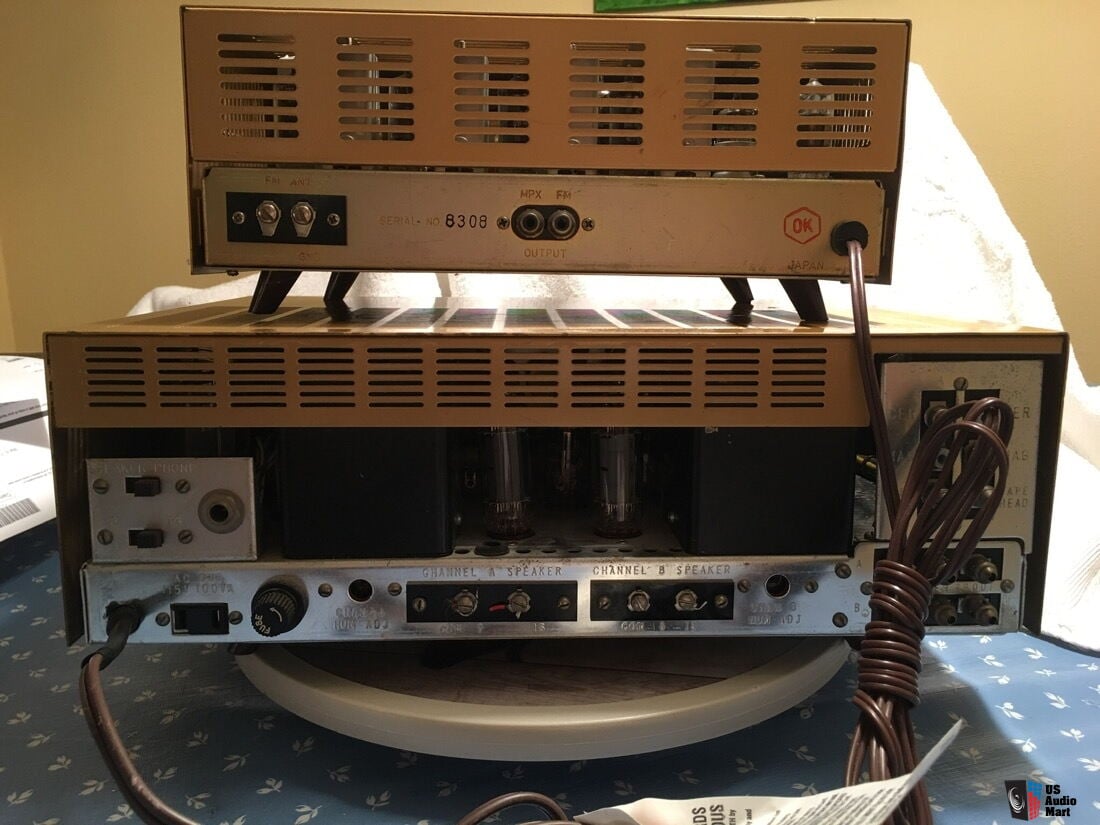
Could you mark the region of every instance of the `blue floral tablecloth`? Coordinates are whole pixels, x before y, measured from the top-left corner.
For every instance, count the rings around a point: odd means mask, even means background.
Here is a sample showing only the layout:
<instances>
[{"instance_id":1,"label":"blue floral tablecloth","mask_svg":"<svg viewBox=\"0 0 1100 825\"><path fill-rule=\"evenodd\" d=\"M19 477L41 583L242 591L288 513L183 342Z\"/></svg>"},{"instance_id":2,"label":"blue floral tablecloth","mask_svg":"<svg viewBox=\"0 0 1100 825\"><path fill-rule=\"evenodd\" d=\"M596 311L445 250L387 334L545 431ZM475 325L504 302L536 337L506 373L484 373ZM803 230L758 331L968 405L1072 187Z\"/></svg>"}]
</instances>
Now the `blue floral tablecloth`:
<instances>
[{"instance_id":1,"label":"blue floral tablecloth","mask_svg":"<svg viewBox=\"0 0 1100 825\"><path fill-rule=\"evenodd\" d=\"M103 676L124 739L155 791L200 823L235 825L362 823L369 825L431 825L452 821L488 797L511 790L538 790L556 798L572 813L653 796L676 798L733 794L805 795L838 786L855 715L849 701L855 672L851 663L809 701L756 727L701 744L632 757L578 762L522 763L460 760L399 751L350 739L291 716L254 689L222 646L134 646ZM1033 779L1077 800L1070 813L1044 822L1100 824L1100 660L1021 633L1003 636L933 636L926 642L922 705L914 712L923 752L960 717L966 726L927 782L938 824L982 825L1011 822L1004 790L1005 780ZM0 824L67 825L137 821L116 788L84 726L78 696L78 667L86 649L64 646L53 524L48 524L0 546ZM517 809L506 822L535 818L532 809Z\"/></svg>"}]
</instances>

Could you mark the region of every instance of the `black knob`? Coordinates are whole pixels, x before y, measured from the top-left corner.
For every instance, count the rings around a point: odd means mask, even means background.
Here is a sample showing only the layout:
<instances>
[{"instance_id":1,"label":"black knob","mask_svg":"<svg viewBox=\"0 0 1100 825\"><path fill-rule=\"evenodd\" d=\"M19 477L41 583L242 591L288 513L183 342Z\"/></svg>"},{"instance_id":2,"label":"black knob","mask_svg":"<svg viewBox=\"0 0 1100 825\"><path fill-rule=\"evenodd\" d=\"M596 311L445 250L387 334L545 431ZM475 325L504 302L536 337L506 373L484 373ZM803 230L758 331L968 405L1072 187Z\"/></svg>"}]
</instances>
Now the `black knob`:
<instances>
[{"instance_id":1,"label":"black knob","mask_svg":"<svg viewBox=\"0 0 1100 825\"><path fill-rule=\"evenodd\" d=\"M277 584L269 584L260 588L252 599L251 624L259 634L266 637L278 636L291 630L298 625L304 612L304 604L299 594L288 586Z\"/></svg>"}]
</instances>

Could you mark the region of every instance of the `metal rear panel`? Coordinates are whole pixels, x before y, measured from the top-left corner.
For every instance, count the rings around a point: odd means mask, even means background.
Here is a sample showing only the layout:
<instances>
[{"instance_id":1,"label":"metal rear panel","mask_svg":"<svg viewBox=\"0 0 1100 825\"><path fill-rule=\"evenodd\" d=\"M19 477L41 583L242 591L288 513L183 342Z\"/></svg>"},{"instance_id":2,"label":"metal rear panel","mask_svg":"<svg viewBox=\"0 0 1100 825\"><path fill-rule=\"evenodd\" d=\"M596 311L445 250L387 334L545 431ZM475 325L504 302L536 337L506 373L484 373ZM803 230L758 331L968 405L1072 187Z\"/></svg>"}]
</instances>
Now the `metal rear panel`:
<instances>
[{"instance_id":1,"label":"metal rear panel","mask_svg":"<svg viewBox=\"0 0 1100 825\"><path fill-rule=\"evenodd\" d=\"M182 14L190 155L193 161L395 166L888 173L898 170L909 33L907 22L574 17L186 8Z\"/></svg>"}]
</instances>

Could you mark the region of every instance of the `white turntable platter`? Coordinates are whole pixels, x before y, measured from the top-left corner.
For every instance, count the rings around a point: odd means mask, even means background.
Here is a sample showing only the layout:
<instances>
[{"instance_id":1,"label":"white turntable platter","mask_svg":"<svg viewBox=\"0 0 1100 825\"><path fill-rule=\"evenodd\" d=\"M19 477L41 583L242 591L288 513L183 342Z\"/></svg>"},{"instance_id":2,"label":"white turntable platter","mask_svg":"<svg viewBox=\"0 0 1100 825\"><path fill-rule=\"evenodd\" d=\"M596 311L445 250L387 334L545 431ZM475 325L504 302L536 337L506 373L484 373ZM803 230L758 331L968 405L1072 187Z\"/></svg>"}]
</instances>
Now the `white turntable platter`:
<instances>
[{"instance_id":1,"label":"white turntable platter","mask_svg":"<svg viewBox=\"0 0 1100 825\"><path fill-rule=\"evenodd\" d=\"M688 639L539 640L509 643L373 643L354 645L265 646L237 660L248 678L271 699L301 717L346 735L406 750L464 758L522 760L566 760L635 754L698 742L745 728L794 706L826 683L844 663L850 648L838 639Z\"/></svg>"}]
</instances>

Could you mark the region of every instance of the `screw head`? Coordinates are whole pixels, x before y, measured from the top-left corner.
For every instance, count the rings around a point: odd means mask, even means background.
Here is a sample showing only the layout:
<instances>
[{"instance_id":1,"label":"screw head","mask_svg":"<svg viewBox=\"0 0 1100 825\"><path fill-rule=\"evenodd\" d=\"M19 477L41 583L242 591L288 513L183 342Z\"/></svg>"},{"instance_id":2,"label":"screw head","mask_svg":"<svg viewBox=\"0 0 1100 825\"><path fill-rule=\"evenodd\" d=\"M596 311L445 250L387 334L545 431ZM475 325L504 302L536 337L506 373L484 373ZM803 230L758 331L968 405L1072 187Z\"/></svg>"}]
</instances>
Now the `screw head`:
<instances>
[{"instance_id":1,"label":"screw head","mask_svg":"<svg viewBox=\"0 0 1100 825\"><path fill-rule=\"evenodd\" d=\"M293 223L302 226L306 226L313 223L315 216L315 212L312 206L306 202L298 202L291 208L291 219Z\"/></svg>"},{"instance_id":2,"label":"screw head","mask_svg":"<svg viewBox=\"0 0 1100 825\"><path fill-rule=\"evenodd\" d=\"M804 587L805 591L809 593L813 593L817 592L818 588L818 583L814 580L810 580L805 583Z\"/></svg>"},{"instance_id":3,"label":"screw head","mask_svg":"<svg viewBox=\"0 0 1100 825\"><path fill-rule=\"evenodd\" d=\"M557 606L559 610L568 610L571 606L571 600L565 596L560 596L557 602Z\"/></svg>"},{"instance_id":4,"label":"screw head","mask_svg":"<svg viewBox=\"0 0 1100 825\"><path fill-rule=\"evenodd\" d=\"M1015 582L1010 579L1003 579L1000 584L1000 588L1004 593L1012 592L1015 588Z\"/></svg>"},{"instance_id":5,"label":"screw head","mask_svg":"<svg viewBox=\"0 0 1100 825\"><path fill-rule=\"evenodd\" d=\"M333 588L331 584L326 583L322 583L318 588L318 595L324 598L331 596L333 592Z\"/></svg>"},{"instance_id":6,"label":"screw head","mask_svg":"<svg viewBox=\"0 0 1100 825\"><path fill-rule=\"evenodd\" d=\"M256 208L256 217L260 223L269 225L277 223L281 216L281 211L278 205L272 201L264 201Z\"/></svg>"},{"instance_id":7,"label":"screw head","mask_svg":"<svg viewBox=\"0 0 1100 825\"><path fill-rule=\"evenodd\" d=\"M109 482L105 479L99 478L94 480L92 487L93 491L98 494L105 494L110 488Z\"/></svg>"},{"instance_id":8,"label":"screw head","mask_svg":"<svg viewBox=\"0 0 1100 825\"><path fill-rule=\"evenodd\" d=\"M873 585L871 581L866 581L861 584L860 588L860 592L864 595L871 595L873 591Z\"/></svg>"},{"instance_id":9,"label":"screw head","mask_svg":"<svg viewBox=\"0 0 1100 825\"><path fill-rule=\"evenodd\" d=\"M412 602L412 609L418 613L424 613L427 607L427 603L425 599L421 597L417 597Z\"/></svg>"},{"instance_id":10,"label":"screw head","mask_svg":"<svg viewBox=\"0 0 1100 825\"><path fill-rule=\"evenodd\" d=\"M503 230L507 229L510 225L510 220L506 217L502 216L497 218L496 224L499 229Z\"/></svg>"},{"instance_id":11,"label":"screw head","mask_svg":"<svg viewBox=\"0 0 1100 825\"><path fill-rule=\"evenodd\" d=\"M231 611L228 616L228 620L230 624L237 625L241 623L243 619L242 613L239 611Z\"/></svg>"},{"instance_id":12,"label":"screw head","mask_svg":"<svg viewBox=\"0 0 1100 825\"><path fill-rule=\"evenodd\" d=\"M605 595L600 595L597 600L597 608L602 610L606 610L610 608L611 604L611 600L609 596Z\"/></svg>"},{"instance_id":13,"label":"screw head","mask_svg":"<svg viewBox=\"0 0 1100 825\"><path fill-rule=\"evenodd\" d=\"M341 222L341 216L337 213L329 213L326 217L326 223L330 226L335 227L339 226Z\"/></svg>"},{"instance_id":14,"label":"screw head","mask_svg":"<svg viewBox=\"0 0 1100 825\"><path fill-rule=\"evenodd\" d=\"M187 544L191 543L193 539L193 535L192 531L184 529L180 531L177 536L178 539L181 544Z\"/></svg>"},{"instance_id":15,"label":"screw head","mask_svg":"<svg viewBox=\"0 0 1100 825\"><path fill-rule=\"evenodd\" d=\"M231 217L232 222L237 225L241 225L246 221L246 216L244 212L239 210L234 212Z\"/></svg>"},{"instance_id":16,"label":"screw head","mask_svg":"<svg viewBox=\"0 0 1100 825\"><path fill-rule=\"evenodd\" d=\"M189 492L191 488L189 481L185 479L180 479L174 484L175 488L178 493L184 494Z\"/></svg>"},{"instance_id":17,"label":"screw head","mask_svg":"<svg viewBox=\"0 0 1100 825\"><path fill-rule=\"evenodd\" d=\"M698 595L694 591L689 588L685 588L676 593L674 600L674 604L676 609L683 612L689 612L697 610L699 607Z\"/></svg>"},{"instance_id":18,"label":"screw head","mask_svg":"<svg viewBox=\"0 0 1100 825\"><path fill-rule=\"evenodd\" d=\"M651 603L649 594L640 589L636 589L629 594L627 598L627 605L629 611L637 613L645 612L649 610Z\"/></svg>"},{"instance_id":19,"label":"screw head","mask_svg":"<svg viewBox=\"0 0 1100 825\"><path fill-rule=\"evenodd\" d=\"M111 544L113 541L113 534L110 530L104 529L97 532L97 539L100 544L107 545Z\"/></svg>"},{"instance_id":20,"label":"screw head","mask_svg":"<svg viewBox=\"0 0 1100 825\"><path fill-rule=\"evenodd\" d=\"M729 603L729 600L727 596L723 594L719 594L715 596L714 601L715 607L721 609L727 607Z\"/></svg>"},{"instance_id":21,"label":"screw head","mask_svg":"<svg viewBox=\"0 0 1100 825\"><path fill-rule=\"evenodd\" d=\"M170 622L170 618L169 614L165 612L161 612L156 615L155 620L156 624L160 626L167 626Z\"/></svg>"},{"instance_id":22,"label":"screw head","mask_svg":"<svg viewBox=\"0 0 1100 825\"><path fill-rule=\"evenodd\" d=\"M589 218L584 218L581 222L581 228L585 231L591 231L595 225L593 219Z\"/></svg>"},{"instance_id":23,"label":"screw head","mask_svg":"<svg viewBox=\"0 0 1100 825\"><path fill-rule=\"evenodd\" d=\"M845 614L838 612L833 615L832 620L834 626L841 628L846 626L848 622L847 616Z\"/></svg>"},{"instance_id":24,"label":"screw head","mask_svg":"<svg viewBox=\"0 0 1100 825\"><path fill-rule=\"evenodd\" d=\"M835 570L836 575L840 578L845 579L850 577L852 572L850 566L845 563L840 563L836 565Z\"/></svg>"},{"instance_id":25,"label":"screw head","mask_svg":"<svg viewBox=\"0 0 1100 825\"><path fill-rule=\"evenodd\" d=\"M751 583L746 579L742 579L738 581L737 586L738 592L745 593L749 591L751 587Z\"/></svg>"},{"instance_id":26,"label":"screw head","mask_svg":"<svg viewBox=\"0 0 1100 825\"><path fill-rule=\"evenodd\" d=\"M402 585L396 582L391 582L387 588L387 592L392 596L399 596L402 592Z\"/></svg>"}]
</instances>

